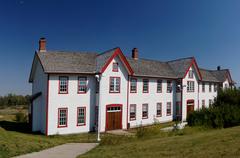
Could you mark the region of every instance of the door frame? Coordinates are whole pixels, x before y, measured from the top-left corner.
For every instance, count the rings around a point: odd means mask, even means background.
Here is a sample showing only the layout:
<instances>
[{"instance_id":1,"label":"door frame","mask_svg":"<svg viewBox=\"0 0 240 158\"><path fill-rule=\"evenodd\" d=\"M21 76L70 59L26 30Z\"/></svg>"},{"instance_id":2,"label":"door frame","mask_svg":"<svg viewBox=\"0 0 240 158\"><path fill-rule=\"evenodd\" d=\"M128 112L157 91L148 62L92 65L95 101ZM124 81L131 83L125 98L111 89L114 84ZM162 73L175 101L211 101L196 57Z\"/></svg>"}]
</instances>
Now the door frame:
<instances>
[{"instance_id":1,"label":"door frame","mask_svg":"<svg viewBox=\"0 0 240 158\"><path fill-rule=\"evenodd\" d=\"M107 105L106 106L106 117L105 130L106 132L108 129L108 112L107 111L108 107L120 107L121 111L120 114L121 112L120 116L121 114L120 120L121 118L121 126L120 126L122 130L122 110L123 112L122 104L109 104Z\"/></svg>"}]
</instances>

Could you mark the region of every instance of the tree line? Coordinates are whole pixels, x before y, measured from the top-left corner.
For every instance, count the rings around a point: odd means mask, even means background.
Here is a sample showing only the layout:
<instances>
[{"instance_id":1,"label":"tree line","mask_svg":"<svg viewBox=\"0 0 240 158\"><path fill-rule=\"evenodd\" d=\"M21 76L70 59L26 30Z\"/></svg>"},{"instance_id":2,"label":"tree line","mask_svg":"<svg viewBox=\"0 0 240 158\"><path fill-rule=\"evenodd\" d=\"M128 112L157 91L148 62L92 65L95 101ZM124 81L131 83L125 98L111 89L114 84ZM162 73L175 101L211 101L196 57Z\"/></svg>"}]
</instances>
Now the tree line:
<instances>
[{"instance_id":1,"label":"tree line","mask_svg":"<svg viewBox=\"0 0 240 158\"><path fill-rule=\"evenodd\" d=\"M5 96L0 96L0 107L7 106L25 105L29 105L30 103L30 96L28 95L22 96L24 95L21 95L9 94Z\"/></svg>"}]
</instances>

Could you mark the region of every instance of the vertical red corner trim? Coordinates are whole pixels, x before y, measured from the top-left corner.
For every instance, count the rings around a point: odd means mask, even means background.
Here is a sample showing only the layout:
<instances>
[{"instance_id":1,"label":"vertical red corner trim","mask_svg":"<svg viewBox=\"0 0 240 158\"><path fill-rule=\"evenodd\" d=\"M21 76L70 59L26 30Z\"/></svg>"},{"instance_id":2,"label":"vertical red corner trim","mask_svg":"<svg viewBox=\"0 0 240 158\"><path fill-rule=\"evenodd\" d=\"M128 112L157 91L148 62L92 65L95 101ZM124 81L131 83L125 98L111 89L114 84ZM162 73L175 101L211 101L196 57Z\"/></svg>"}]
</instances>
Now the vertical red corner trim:
<instances>
[{"instance_id":1,"label":"vertical red corner trim","mask_svg":"<svg viewBox=\"0 0 240 158\"><path fill-rule=\"evenodd\" d=\"M128 114L129 100L129 76L128 74L128 78L127 89L127 111L126 124L127 129L128 127Z\"/></svg>"},{"instance_id":2,"label":"vertical red corner trim","mask_svg":"<svg viewBox=\"0 0 240 158\"><path fill-rule=\"evenodd\" d=\"M77 122L76 126L85 126L86 124L86 106L81 106L83 107L77 107L77 118L76 122ZM78 124L78 116L79 110L80 108L84 108L84 124Z\"/></svg>"},{"instance_id":3,"label":"vertical red corner trim","mask_svg":"<svg viewBox=\"0 0 240 158\"><path fill-rule=\"evenodd\" d=\"M47 88L46 101L46 130L45 131L47 137L48 135L48 111L49 97L49 74L47 74Z\"/></svg>"}]
</instances>

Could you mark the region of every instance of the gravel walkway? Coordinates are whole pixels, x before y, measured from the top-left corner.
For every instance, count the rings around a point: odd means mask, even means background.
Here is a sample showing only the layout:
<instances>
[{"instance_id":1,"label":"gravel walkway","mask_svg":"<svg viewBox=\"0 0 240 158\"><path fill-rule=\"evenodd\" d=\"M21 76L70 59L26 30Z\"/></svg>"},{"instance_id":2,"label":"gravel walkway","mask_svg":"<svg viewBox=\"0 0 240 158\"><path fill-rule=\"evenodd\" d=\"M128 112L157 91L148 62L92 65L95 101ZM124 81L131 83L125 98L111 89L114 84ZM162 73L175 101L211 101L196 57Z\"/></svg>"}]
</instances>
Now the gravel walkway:
<instances>
[{"instance_id":1,"label":"gravel walkway","mask_svg":"<svg viewBox=\"0 0 240 158\"><path fill-rule=\"evenodd\" d=\"M83 154L92 149L98 145L98 143L67 143L69 144L65 144L51 148L38 152L36 152L20 156L14 158L75 158L79 155Z\"/></svg>"}]
</instances>

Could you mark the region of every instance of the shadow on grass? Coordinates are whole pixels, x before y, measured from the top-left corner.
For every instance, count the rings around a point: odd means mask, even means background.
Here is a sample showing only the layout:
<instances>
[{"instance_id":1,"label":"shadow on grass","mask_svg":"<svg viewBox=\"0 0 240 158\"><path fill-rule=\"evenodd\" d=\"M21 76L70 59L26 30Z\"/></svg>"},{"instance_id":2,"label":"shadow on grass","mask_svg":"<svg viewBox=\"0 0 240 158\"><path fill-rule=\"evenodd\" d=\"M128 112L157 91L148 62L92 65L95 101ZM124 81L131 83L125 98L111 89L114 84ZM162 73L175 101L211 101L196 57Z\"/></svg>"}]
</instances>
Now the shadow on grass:
<instances>
[{"instance_id":1,"label":"shadow on grass","mask_svg":"<svg viewBox=\"0 0 240 158\"><path fill-rule=\"evenodd\" d=\"M1 127L7 131L14 131L23 133L32 134L41 134L38 132L32 132L31 129L31 125L29 123L25 122L22 123L9 121L0 121L0 127Z\"/></svg>"}]
</instances>

